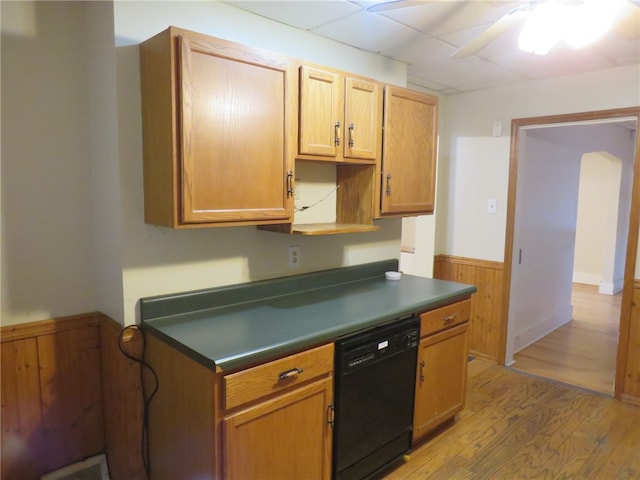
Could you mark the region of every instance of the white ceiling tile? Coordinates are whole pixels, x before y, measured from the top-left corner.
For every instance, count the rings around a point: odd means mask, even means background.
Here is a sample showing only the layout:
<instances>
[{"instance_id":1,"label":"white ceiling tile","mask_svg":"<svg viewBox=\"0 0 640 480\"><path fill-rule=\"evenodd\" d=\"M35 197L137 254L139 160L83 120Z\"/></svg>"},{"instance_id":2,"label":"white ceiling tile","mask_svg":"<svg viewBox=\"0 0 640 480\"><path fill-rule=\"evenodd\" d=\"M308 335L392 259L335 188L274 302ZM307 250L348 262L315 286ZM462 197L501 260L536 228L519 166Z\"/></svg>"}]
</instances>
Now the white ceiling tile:
<instances>
[{"instance_id":1,"label":"white ceiling tile","mask_svg":"<svg viewBox=\"0 0 640 480\"><path fill-rule=\"evenodd\" d=\"M466 1L427 2L422 5L386 11L380 14L433 36L439 36L449 33L484 25L490 25L509 11L516 2L506 2L498 7L482 1Z\"/></svg>"},{"instance_id":2,"label":"white ceiling tile","mask_svg":"<svg viewBox=\"0 0 640 480\"><path fill-rule=\"evenodd\" d=\"M609 60L592 50L574 50L567 46L557 45L546 55L534 55L522 51L512 54L489 58L492 63L499 65L530 79L554 76L561 76L606 68L616 66Z\"/></svg>"},{"instance_id":3,"label":"white ceiling tile","mask_svg":"<svg viewBox=\"0 0 640 480\"><path fill-rule=\"evenodd\" d=\"M378 13L367 12L366 8L379 0L231 0L226 3L259 15L371 52L381 54L408 64L408 83L439 92L453 93L489 87L519 80L566 75L621 65L640 64L640 39L625 37L615 30L588 49L574 50L564 45L555 46L548 56L534 56L518 50L518 39L521 28L520 24L505 32L475 54L462 59L451 59L450 55L515 7L530 0L425 0L417 6L413 0ZM627 0L627 11L633 22L625 24L627 33L640 30L640 7L640 0Z\"/></svg>"},{"instance_id":4,"label":"white ceiling tile","mask_svg":"<svg viewBox=\"0 0 640 480\"><path fill-rule=\"evenodd\" d=\"M616 35L609 35L596 42L591 48L598 52L618 65L622 65L640 63L640 40L631 40L626 38L622 38Z\"/></svg>"},{"instance_id":5,"label":"white ceiling tile","mask_svg":"<svg viewBox=\"0 0 640 480\"><path fill-rule=\"evenodd\" d=\"M451 87L457 88L466 84L474 84L517 79L517 75L508 71L501 67L478 58L470 57L461 60L451 61L447 59L442 59L435 61L430 58L419 64L408 65L408 73L417 77L428 78L432 81Z\"/></svg>"},{"instance_id":6,"label":"white ceiling tile","mask_svg":"<svg viewBox=\"0 0 640 480\"><path fill-rule=\"evenodd\" d=\"M429 79L415 76L409 74L407 77L407 85L415 85L431 90L435 91L439 91L445 89L446 87L445 85L430 81Z\"/></svg>"},{"instance_id":7,"label":"white ceiling tile","mask_svg":"<svg viewBox=\"0 0 640 480\"><path fill-rule=\"evenodd\" d=\"M393 48L397 46L410 43L418 34L414 30L383 17L364 11L344 17L323 26L312 30L315 33L371 52L378 53L384 48Z\"/></svg>"},{"instance_id":8,"label":"white ceiling tile","mask_svg":"<svg viewBox=\"0 0 640 480\"><path fill-rule=\"evenodd\" d=\"M420 64L424 62L437 63L448 62L451 54L455 51L455 48L439 40L427 37L421 34L416 33L417 37L411 42L393 47L387 46L383 47L382 54L405 62L409 64Z\"/></svg>"},{"instance_id":9,"label":"white ceiling tile","mask_svg":"<svg viewBox=\"0 0 640 480\"><path fill-rule=\"evenodd\" d=\"M454 94L461 93L461 91L457 89L451 88L447 88L442 90L438 93L440 93L444 95L450 95Z\"/></svg>"},{"instance_id":10,"label":"white ceiling tile","mask_svg":"<svg viewBox=\"0 0 640 480\"><path fill-rule=\"evenodd\" d=\"M301 0L293 1L271 0L235 0L226 2L234 6L283 23L303 29L309 30L362 10L358 5L344 0Z\"/></svg>"}]
</instances>

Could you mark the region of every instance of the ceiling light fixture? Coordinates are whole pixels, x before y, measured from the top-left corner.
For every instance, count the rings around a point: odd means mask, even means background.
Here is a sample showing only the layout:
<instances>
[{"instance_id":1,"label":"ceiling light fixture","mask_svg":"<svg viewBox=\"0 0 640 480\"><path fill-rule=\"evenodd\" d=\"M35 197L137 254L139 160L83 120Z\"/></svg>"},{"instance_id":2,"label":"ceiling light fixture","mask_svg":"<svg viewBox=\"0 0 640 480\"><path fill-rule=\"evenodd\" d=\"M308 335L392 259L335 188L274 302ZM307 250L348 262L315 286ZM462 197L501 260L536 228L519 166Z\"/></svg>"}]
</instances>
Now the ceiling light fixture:
<instances>
[{"instance_id":1,"label":"ceiling light fixture","mask_svg":"<svg viewBox=\"0 0 640 480\"><path fill-rule=\"evenodd\" d=\"M613 2L608 2L593 0L585 0L582 4L574 8L575 12L572 19L569 23L564 38L569 45L575 48L581 48L593 42L605 34L611 27L616 9Z\"/></svg>"},{"instance_id":2,"label":"ceiling light fixture","mask_svg":"<svg viewBox=\"0 0 640 480\"><path fill-rule=\"evenodd\" d=\"M576 1L556 0L546 0L536 4L528 17L519 38L519 48L527 52L539 55L546 55L552 47L561 40L565 40L569 45L575 48L581 48L591 43L608 31L616 11L615 5L617 2L609 0L581 0Z\"/></svg>"}]
</instances>

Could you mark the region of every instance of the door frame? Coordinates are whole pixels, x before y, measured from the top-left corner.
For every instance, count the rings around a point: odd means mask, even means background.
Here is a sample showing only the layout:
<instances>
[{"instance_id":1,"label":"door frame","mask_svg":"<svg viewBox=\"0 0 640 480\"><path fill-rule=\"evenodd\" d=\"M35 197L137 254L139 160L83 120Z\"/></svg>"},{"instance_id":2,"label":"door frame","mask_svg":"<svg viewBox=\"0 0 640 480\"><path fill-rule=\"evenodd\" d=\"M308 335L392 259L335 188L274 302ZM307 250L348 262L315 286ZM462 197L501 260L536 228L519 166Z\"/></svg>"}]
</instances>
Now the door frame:
<instances>
[{"instance_id":1,"label":"door frame","mask_svg":"<svg viewBox=\"0 0 640 480\"><path fill-rule=\"evenodd\" d=\"M510 296L512 269L512 261L516 206L517 171L520 129L524 127L605 120L628 117L634 117L640 127L640 106L615 109L515 119L511 123L511 137L506 232L505 242L502 314L502 322L500 334L500 342L499 363L505 364L509 316ZM628 360L627 356L631 315L633 291L637 258L640 223L640 134L636 132L633 172L634 177L632 189L624 280L621 309L614 392L615 398L620 398L624 391L625 373Z\"/></svg>"}]
</instances>

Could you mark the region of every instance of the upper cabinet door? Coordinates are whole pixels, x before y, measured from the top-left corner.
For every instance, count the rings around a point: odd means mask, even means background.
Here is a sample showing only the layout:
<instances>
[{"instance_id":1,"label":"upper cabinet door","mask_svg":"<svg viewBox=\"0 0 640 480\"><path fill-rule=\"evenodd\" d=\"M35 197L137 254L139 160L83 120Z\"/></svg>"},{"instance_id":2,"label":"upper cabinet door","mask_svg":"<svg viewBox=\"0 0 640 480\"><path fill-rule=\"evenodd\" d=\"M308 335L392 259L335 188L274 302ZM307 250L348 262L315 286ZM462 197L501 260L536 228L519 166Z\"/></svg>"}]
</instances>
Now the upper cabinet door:
<instances>
[{"instance_id":1,"label":"upper cabinet door","mask_svg":"<svg viewBox=\"0 0 640 480\"><path fill-rule=\"evenodd\" d=\"M378 147L381 134L381 124L382 98L380 85L372 82L350 78L345 78L345 126L344 157L375 160L378 156Z\"/></svg>"},{"instance_id":2,"label":"upper cabinet door","mask_svg":"<svg viewBox=\"0 0 640 480\"><path fill-rule=\"evenodd\" d=\"M303 65L300 69L299 153L300 159L321 160L333 162L365 163L373 164L379 156L382 125L382 96L380 84L368 80L345 76L340 72Z\"/></svg>"},{"instance_id":3,"label":"upper cabinet door","mask_svg":"<svg viewBox=\"0 0 640 480\"><path fill-rule=\"evenodd\" d=\"M259 225L291 222L293 217L293 163L295 156L295 130L297 90L295 65L288 58L182 29L171 27L140 44L144 177L145 223L176 228L211 226Z\"/></svg>"},{"instance_id":4,"label":"upper cabinet door","mask_svg":"<svg viewBox=\"0 0 640 480\"><path fill-rule=\"evenodd\" d=\"M397 87L385 86L384 129L380 197L380 215L411 215L433 213L434 208L437 134L437 98L432 96Z\"/></svg>"},{"instance_id":5,"label":"upper cabinet door","mask_svg":"<svg viewBox=\"0 0 640 480\"><path fill-rule=\"evenodd\" d=\"M299 120L300 124L299 141L299 153L302 154L335 157L341 148L343 130L342 111L343 102L342 89L339 83L339 74L318 69L303 65L300 69L300 103Z\"/></svg>"},{"instance_id":6,"label":"upper cabinet door","mask_svg":"<svg viewBox=\"0 0 640 480\"><path fill-rule=\"evenodd\" d=\"M291 218L289 161L286 135L289 127L288 104L288 63L261 53L255 54L239 52L223 48L219 44L180 36L179 63L180 70L179 135L182 158L180 176L182 192L182 222L189 223L234 222L285 219Z\"/></svg>"}]
</instances>

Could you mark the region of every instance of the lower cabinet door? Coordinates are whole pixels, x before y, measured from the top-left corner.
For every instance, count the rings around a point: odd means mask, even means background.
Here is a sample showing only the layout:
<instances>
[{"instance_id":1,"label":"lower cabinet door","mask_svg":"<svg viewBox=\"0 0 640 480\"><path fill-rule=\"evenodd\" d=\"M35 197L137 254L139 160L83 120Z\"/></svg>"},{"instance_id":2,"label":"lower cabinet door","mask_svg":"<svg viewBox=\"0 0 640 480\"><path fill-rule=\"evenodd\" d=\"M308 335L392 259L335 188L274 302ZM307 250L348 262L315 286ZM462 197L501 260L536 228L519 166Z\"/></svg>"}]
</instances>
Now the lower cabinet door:
<instances>
[{"instance_id":1,"label":"lower cabinet door","mask_svg":"<svg viewBox=\"0 0 640 480\"><path fill-rule=\"evenodd\" d=\"M224 478L228 480L267 479L277 480L311 478L316 479L329 479L331 475L331 450L332 428L329 422L333 417L332 413L333 379L329 377L291 391L226 417L223 421L223 462Z\"/></svg>"},{"instance_id":2,"label":"lower cabinet door","mask_svg":"<svg viewBox=\"0 0 640 480\"><path fill-rule=\"evenodd\" d=\"M464 407L467 370L467 323L460 325L422 339L419 346L418 361L416 376L416 393L415 400L413 440L417 441L436 427L452 417Z\"/></svg>"}]
</instances>

